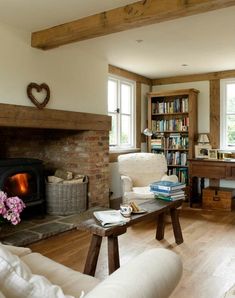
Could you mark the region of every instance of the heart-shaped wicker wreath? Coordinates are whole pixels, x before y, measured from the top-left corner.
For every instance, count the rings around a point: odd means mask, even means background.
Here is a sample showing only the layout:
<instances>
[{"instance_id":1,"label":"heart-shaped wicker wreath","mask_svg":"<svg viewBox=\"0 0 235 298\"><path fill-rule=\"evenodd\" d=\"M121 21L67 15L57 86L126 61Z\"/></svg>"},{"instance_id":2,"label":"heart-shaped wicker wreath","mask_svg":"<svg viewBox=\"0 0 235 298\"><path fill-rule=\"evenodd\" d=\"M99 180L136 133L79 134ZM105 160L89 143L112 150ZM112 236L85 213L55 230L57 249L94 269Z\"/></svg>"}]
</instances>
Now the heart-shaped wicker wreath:
<instances>
[{"instance_id":1,"label":"heart-shaped wicker wreath","mask_svg":"<svg viewBox=\"0 0 235 298\"><path fill-rule=\"evenodd\" d=\"M41 109L45 107L49 101L50 97L50 91L49 86L45 83L41 83L43 84L39 85L35 83L30 83L27 87L27 94L29 98L32 102L37 108ZM33 88L34 90L35 88L37 92L40 92L44 90L46 91L46 96L42 102L39 102L32 93Z\"/></svg>"}]
</instances>

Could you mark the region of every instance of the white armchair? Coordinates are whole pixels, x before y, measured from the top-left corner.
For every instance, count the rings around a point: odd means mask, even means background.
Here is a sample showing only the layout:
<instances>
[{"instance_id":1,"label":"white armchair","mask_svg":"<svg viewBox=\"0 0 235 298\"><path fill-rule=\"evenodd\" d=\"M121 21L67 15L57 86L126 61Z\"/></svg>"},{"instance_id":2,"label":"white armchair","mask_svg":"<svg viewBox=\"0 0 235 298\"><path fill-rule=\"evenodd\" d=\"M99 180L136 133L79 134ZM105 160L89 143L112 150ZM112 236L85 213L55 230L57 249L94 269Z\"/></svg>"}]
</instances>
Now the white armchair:
<instances>
[{"instance_id":1,"label":"white armchair","mask_svg":"<svg viewBox=\"0 0 235 298\"><path fill-rule=\"evenodd\" d=\"M123 202L128 202L134 200L138 203L142 203L155 197L150 191L150 183L161 180L166 180L176 182L178 182L178 177L175 175L167 176L167 165L166 160L164 155L151 153L130 153L128 154L120 155L118 158L119 174L120 172L121 177L123 192Z\"/></svg>"}]
</instances>

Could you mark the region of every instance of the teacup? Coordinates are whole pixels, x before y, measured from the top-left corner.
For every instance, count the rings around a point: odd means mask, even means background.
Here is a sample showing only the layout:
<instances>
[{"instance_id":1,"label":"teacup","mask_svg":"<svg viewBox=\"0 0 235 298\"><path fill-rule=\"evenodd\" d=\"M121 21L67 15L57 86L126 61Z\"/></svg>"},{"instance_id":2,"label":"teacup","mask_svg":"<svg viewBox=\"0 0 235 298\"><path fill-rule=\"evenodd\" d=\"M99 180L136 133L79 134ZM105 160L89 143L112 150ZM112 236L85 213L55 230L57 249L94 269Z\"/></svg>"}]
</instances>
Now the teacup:
<instances>
[{"instance_id":1,"label":"teacup","mask_svg":"<svg viewBox=\"0 0 235 298\"><path fill-rule=\"evenodd\" d=\"M121 204L120 206L120 210L121 214L125 217L130 217L132 211L132 207L130 205L126 204Z\"/></svg>"}]
</instances>

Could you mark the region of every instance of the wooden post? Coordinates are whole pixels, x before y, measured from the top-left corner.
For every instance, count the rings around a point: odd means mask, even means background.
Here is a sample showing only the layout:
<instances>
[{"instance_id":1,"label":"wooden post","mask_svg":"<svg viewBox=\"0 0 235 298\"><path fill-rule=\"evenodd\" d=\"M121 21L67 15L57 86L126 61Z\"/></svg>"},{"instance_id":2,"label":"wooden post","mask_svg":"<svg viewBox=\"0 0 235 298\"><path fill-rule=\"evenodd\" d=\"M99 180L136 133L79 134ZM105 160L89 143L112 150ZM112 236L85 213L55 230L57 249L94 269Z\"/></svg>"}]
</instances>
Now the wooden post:
<instances>
[{"instance_id":1,"label":"wooden post","mask_svg":"<svg viewBox=\"0 0 235 298\"><path fill-rule=\"evenodd\" d=\"M210 80L210 142L212 146L212 148L216 148L215 149L220 147L220 82L219 78L214 80ZM217 179L210 179L209 184L209 185L214 187L218 187L220 181Z\"/></svg>"}]
</instances>

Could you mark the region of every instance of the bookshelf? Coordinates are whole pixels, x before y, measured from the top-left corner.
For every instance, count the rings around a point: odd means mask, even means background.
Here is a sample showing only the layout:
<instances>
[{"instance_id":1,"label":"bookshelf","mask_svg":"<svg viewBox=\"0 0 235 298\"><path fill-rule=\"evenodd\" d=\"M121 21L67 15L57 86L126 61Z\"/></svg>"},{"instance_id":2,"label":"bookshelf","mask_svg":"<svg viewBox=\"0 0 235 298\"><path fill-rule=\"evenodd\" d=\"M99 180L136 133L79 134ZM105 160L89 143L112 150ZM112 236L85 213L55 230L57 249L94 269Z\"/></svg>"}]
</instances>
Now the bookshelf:
<instances>
[{"instance_id":1,"label":"bookshelf","mask_svg":"<svg viewBox=\"0 0 235 298\"><path fill-rule=\"evenodd\" d=\"M199 91L195 89L185 89L180 90L157 92L152 92L148 93L148 128L153 131L153 136L148 138L148 151L159 154L163 154L166 156L168 167L168 174L176 174L181 182L188 184L188 159L194 157L194 152L195 138L197 135L197 99Z\"/></svg>"}]
</instances>

